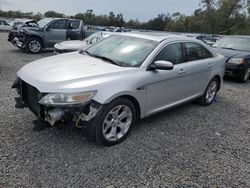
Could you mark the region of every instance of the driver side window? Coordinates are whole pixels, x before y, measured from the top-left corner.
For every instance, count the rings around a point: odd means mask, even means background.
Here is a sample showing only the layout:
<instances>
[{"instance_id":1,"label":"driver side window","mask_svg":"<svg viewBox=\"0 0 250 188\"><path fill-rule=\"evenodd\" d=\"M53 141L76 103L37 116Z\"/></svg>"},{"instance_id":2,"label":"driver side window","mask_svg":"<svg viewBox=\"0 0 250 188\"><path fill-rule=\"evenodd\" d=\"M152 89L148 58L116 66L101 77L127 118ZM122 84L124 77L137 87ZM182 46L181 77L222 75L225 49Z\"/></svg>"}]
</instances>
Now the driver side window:
<instances>
[{"instance_id":1,"label":"driver side window","mask_svg":"<svg viewBox=\"0 0 250 188\"><path fill-rule=\"evenodd\" d=\"M184 62L183 54L182 52L182 48L180 43L176 43L168 45L161 50L156 57L155 56L154 62L160 60L168 61L173 63L174 64L179 64Z\"/></svg>"},{"instance_id":2,"label":"driver side window","mask_svg":"<svg viewBox=\"0 0 250 188\"><path fill-rule=\"evenodd\" d=\"M65 20L58 20L54 22L47 28L52 29L67 29L67 21Z\"/></svg>"}]
</instances>

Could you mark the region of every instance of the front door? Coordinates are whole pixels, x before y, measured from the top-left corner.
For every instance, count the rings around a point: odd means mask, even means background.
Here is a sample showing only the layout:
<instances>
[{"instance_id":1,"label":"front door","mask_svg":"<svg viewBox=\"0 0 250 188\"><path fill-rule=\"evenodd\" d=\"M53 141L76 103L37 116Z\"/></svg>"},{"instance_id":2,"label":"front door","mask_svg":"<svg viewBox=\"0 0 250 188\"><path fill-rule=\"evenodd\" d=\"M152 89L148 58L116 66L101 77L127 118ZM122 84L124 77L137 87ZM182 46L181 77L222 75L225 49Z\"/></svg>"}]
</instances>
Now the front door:
<instances>
[{"instance_id":1,"label":"front door","mask_svg":"<svg viewBox=\"0 0 250 188\"><path fill-rule=\"evenodd\" d=\"M49 25L47 27L44 34L46 47L52 47L56 44L54 43L59 43L66 40L67 22L67 20L61 19L62 20L57 20L53 22Z\"/></svg>"}]
</instances>

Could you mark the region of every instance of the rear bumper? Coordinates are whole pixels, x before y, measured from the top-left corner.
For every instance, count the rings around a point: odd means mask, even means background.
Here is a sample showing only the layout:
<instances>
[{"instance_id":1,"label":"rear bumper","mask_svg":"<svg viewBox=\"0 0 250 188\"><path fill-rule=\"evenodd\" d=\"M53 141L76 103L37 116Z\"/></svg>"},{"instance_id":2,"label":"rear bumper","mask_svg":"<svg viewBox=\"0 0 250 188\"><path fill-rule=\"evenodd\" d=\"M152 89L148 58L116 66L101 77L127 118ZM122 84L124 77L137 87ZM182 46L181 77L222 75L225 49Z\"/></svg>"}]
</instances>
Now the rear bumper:
<instances>
[{"instance_id":1,"label":"rear bumper","mask_svg":"<svg viewBox=\"0 0 250 188\"><path fill-rule=\"evenodd\" d=\"M60 54L72 52L78 51L76 50L60 50L54 49L54 53L55 55Z\"/></svg>"},{"instance_id":2,"label":"rear bumper","mask_svg":"<svg viewBox=\"0 0 250 188\"><path fill-rule=\"evenodd\" d=\"M72 52L78 51L78 49L70 48L66 48L62 46L61 45L56 43L54 47L54 54L60 54Z\"/></svg>"}]
</instances>

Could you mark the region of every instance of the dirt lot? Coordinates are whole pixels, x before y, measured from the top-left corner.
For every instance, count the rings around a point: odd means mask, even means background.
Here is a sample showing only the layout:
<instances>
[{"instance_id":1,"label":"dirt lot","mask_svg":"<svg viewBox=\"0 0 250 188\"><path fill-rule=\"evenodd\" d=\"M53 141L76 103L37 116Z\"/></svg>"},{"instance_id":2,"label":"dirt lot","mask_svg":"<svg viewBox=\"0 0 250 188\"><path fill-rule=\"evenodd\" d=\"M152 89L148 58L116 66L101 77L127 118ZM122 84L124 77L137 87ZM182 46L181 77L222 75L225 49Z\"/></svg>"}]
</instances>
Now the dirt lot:
<instances>
[{"instance_id":1,"label":"dirt lot","mask_svg":"<svg viewBox=\"0 0 250 188\"><path fill-rule=\"evenodd\" d=\"M109 148L97 146L93 143L86 140L82 131L69 125L58 127L48 128L41 132L33 131L33 121L36 117L28 110L14 109L14 102L15 92L10 89L18 69L29 62L43 57L52 55L52 52L46 52L40 55L31 55L17 49L7 42L7 33L0 33L0 187L113 187L193 187L250 187L250 81L246 84L240 84L232 80L226 80L216 102L208 107L202 107L194 103L186 104L159 114L142 121L138 126L134 128L127 140L119 145Z\"/></svg>"}]
</instances>

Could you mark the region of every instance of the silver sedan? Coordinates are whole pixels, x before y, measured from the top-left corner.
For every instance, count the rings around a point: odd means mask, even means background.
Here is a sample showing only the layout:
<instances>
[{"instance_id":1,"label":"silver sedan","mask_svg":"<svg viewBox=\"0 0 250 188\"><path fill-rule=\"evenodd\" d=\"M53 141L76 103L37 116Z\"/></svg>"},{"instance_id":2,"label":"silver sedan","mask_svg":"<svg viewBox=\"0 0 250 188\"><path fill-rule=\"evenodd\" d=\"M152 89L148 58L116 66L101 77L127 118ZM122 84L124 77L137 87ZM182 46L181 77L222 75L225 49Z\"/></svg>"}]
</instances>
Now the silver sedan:
<instances>
[{"instance_id":1,"label":"silver sedan","mask_svg":"<svg viewBox=\"0 0 250 188\"><path fill-rule=\"evenodd\" d=\"M220 88L224 74L225 64L225 58L213 52L211 48L195 39L181 36L150 32L142 33L116 34L105 39L83 51L64 54L39 60L24 66L18 73L18 77L13 86L22 94L17 100L16 107L21 108L27 107L34 112L41 122L55 125L59 122L73 121L77 127L85 129L90 138L94 138L99 144L110 146L119 143L125 139L138 120L156 113L192 100L197 100L200 104L205 106L211 104Z\"/></svg>"}]
</instances>

